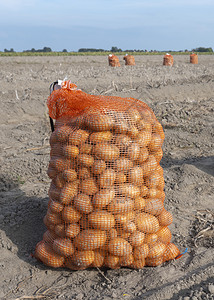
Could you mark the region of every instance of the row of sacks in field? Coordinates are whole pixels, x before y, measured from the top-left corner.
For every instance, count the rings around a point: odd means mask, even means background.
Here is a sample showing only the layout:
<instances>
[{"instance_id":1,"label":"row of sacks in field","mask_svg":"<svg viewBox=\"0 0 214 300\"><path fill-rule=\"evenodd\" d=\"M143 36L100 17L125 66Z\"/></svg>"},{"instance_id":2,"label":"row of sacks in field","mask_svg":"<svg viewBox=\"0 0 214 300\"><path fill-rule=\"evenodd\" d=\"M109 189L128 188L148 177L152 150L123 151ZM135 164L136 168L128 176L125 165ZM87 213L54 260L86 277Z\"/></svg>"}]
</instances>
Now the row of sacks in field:
<instances>
[{"instance_id":1,"label":"row of sacks in field","mask_svg":"<svg viewBox=\"0 0 214 300\"><path fill-rule=\"evenodd\" d=\"M111 54L108 56L109 66L116 67L120 67L120 63L119 59L116 55L112 54ZM166 54L163 58L163 65L170 66L172 66L174 61L173 56L167 53ZM125 65L135 65L135 60L134 56L126 54L123 58L125 61ZM193 52L190 56L190 63L193 64L198 64L198 55L194 53Z\"/></svg>"}]
</instances>

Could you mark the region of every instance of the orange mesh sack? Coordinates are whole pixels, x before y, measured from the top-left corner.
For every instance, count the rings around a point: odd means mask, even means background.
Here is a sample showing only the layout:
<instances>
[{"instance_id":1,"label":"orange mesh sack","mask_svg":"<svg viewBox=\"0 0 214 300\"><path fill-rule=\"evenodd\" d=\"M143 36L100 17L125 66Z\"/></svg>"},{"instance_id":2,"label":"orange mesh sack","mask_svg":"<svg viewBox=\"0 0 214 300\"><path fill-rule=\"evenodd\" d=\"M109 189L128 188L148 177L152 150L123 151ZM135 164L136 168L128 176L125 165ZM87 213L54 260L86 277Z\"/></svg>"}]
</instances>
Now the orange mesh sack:
<instances>
[{"instance_id":1,"label":"orange mesh sack","mask_svg":"<svg viewBox=\"0 0 214 300\"><path fill-rule=\"evenodd\" d=\"M119 59L116 55L112 54L111 54L108 56L109 66L116 67L120 67L120 64Z\"/></svg>"},{"instance_id":2,"label":"orange mesh sack","mask_svg":"<svg viewBox=\"0 0 214 300\"><path fill-rule=\"evenodd\" d=\"M190 63L194 64L198 64L198 55L194 53L193 52L190 56Z\"/></svg>"},{"instance_id":3,"label":"orange mesh sack","mask_svg":"<svg viewBox=\"0 0 214 300\"><path fill-rule=\"evenodd\" d=\"M172 215L164 207L164 185L163 170L159 163L163 155L162 146L164 138L164 133L161 125L157 120L152 110L143 102L133 98L126 98L90 95L78 90L76 86L68 81L62 83L62 87L52 92L47 101L50 117L55 119L55 129L51 135L50 140L51 151L48 172L51 182L49 190L49 200L48 209L44 220L47 230L43 236L43 240L36 245L35 257L47 265L53 267L65 267L75 270L85 269L91 267L106 267L114 269L122 267L127 267L139 269L145 266L157 266L166 261L176 258L180 253L178 249L171 241L171 233L168 227L172 222Z\"/></svg>"},{"instance_id":4,"label":"orange mesh sack","mask_svg":"<svg viewBox=\"0 0 214 300\"><path fill-rule=\"evenodd\" d=\"M125 65L135 65L135 60L134 56L126 54L123 58L125 61Z\"/></svg>"},{"instance_id":5,"label":"orange mesh sack","mask_svg":"<svg viewBox=\"0 0 214 300\"><path fill-rule=\"evenodd\" d=\"M167 53L164 57L163 60L163 65L170 66L174 65L173 64L173 56Z\"/></svg>"}]
</instances>

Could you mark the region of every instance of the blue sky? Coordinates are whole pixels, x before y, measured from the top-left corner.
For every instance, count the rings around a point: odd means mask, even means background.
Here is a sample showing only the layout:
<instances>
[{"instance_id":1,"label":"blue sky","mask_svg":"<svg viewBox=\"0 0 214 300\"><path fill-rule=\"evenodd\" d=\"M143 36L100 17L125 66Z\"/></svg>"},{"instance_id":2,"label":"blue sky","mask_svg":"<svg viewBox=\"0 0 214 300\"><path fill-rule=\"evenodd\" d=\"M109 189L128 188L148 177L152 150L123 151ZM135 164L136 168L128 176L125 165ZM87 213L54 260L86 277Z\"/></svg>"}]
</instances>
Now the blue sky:
<instances>
[{"instance_id":1,"label":"blue sky","mask_svg":"<svg viewBox=\"0 0 214 300\"><path fill-rule=\"evenodd\" d=\"M54 51L61 51L66 48L69 51L77 51L81 48L98 48L110 50L113 45L123 50L132 49L163 50L182 50L186 49L190 50L201 46L214 48L214 0L175 0L128 0L75 0L66 0L62 1L58 0L0 0L0 51L12 48L16 51L21 51L33 48L38 49L45 47L49 47Z\"/></svg>"}]
</instances>

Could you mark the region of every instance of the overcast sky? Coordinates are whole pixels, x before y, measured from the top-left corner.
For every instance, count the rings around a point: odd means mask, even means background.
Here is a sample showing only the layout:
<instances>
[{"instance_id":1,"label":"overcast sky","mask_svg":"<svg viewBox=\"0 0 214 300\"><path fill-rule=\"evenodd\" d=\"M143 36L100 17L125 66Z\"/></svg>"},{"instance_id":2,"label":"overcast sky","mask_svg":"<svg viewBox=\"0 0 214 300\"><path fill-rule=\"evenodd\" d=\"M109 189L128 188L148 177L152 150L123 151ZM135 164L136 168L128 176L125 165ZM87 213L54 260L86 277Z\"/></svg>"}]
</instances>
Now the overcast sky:
<instances>
[{"instance_id":1,"label":"overcast sky","mask_svg":"<svg viewBox=\"0 0 214 300\"><path fill-rule=\"evenodd\" d=\"M130 0L62 0L0 0L0 51L12 48L16 51L21 51L34 48L41 49L44 47L49 47L54 51L61 51L66 48L69 51L77 51L81 48L98 48L110 50L113 45L123 50L132 49L163 50L182 50L186 49L191 50L197 47L212 47L214 50L214 0Z\"/></svg>"}]
</instances>

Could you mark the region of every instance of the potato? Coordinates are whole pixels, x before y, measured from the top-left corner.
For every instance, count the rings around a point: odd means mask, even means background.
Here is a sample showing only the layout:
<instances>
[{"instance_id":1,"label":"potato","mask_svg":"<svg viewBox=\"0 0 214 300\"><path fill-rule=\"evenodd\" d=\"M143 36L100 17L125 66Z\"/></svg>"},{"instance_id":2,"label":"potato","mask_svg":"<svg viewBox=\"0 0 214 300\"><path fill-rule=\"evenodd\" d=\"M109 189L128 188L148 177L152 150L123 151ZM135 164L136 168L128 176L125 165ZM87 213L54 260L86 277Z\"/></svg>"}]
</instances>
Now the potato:
<instances>
[{"instance_id":1,"label":"potato","mask_svg":"<svg viewBox=\"0 0 214 300\"><path fill-rule=\"evenodd\" d=\"M149 145L148 145L150 152L155 152L160 149L163 143L163 141L159 134L157 133L153 133L151 137L151 139Z\"/></svg>"},{"instance_id":2,"label":"potato","mask_svg":"<svg viewBox=\"0 0 214 300\"><path fill-rule=\"evenodd\" d=\"M140 166L136 166L132 168L129 172L129 182L134 185L141 186L142 186L144 182L144 177L143 170ZM139 193L140 195L140 192Z\"/></svg>"},{"instance_id":3,"label":"potato","mask_svg":"<svg viewBox=\"0 0 214 300\"><path fill-rule=\"evenodd\" d=\"M54 268L61 267L64 263L64 257L54 252L51 248L45 241L41 241L36 245L35 254L34 254L37 259L41 261L46 265Z\"/></svg>"},{"instance_id":4,"label":"potato","mask_svg":"<svg viewBox=\"0 0 214 300\"><path fill-rule=\"evenodd\" d=\"M139 112L136 108L132 108L128 110L128 114L134 123L136 123L140 121L141 120L141 116Z\"/></svg>"},{"instance_id":5,"label":"potato","mask_svg":"<svg viewBox=\"0 0 214 300\"><path fill-rule=\"evenodd\" d=\"M114 145L112 145L105 143L98 143L100 144L96 144L93 148L93 153L97 159L101 159L105 161L113 161L120 157L120 151L118 147Z\"/></svg>"},{"instance_id":6,"label":"potato","mask_svg":"<svg viewBox=\"0 0 214 300\"><path fill-rule=\"evenodd\" d=\"M107 169L103 171L103 172L97 179L98 182L100 187L103 188L107 188L111 187L114 183L116 178L116 172L112 169Z\"/></svg>"},{"instance_id":7,"label":"potato","mask_svg":"<svg viewBox=\"0 0 214 300\"><path fill-rule=\"evenodd\" d=\"M49 166L47 172L48 177L51 179L57 178L56 177L58 173L57 170L53 167Z\"/></svg>"},{"instance_id":8,"label":"potato","mask_svg":"<svg viewBox=\"0 0 214 300\"><path fill-rule=\"evenodd\" d=\"M121 119L120 117L122 113L118 112L117 113L117 117L114 123L114 125L113 129L115 133L119 134L123 134L127 133L128 129L129 129L129 125L127 119L124 118L124 115Z\"/></svg>"},{"instance_id":9,"label":"potato","mask_svg":"<svg viewBox=\"0 0 214 300\"><path fill-rule=\"evenodd\" d=\"M161 164L158 164L155 170L155 172L159 174L161 178L162 177L164 176L163 168L159 165Z\"/></svg>"},{"instance_id":10,"label":"potato","mask_svg":"<svg viewBox=\"0 0 214 300\"><path fill-rule=\"evenodd\" d=\"M163 262L163 257L149 258L147 257L145 261L145 265L148 266L154 267L162 264Z\"/></svg>"},{"instance_id":11,"label":"potato","mask_svg":"<svg viewBox=\"0 0 214 300\"><path fill-rule=\"evenodd\" d=\"M147 131L140 131L137 137L137 142L139 143L140 147L145 147L149 145L151 141L152 137L152 136L151 132Z\"/></svg>"},{"instance_id":12,"label":"potato","mask_svg":"<svg viewBox=\"0 0 214 300\"><path fill-rule=\"evenodd\" d=\"M108 131L112 129L114 125L114 121L111 116L105 114L105 115L100 112L95 111L94 113L93 111L88 113L85 119L85 126L92 131Z\"/></svg>"},{"instance_id":13,"label":"potato","mask_svg":"<svg viewBox=\"0 0 214 300\"><path fill-rule=\"evenodd\" d=\"M90 250L88 251L75 251L75 252L72 258L72 262L81 269L89 267L93 262L95 257L94 253L95 252Z\"/></svg>"},{"instance_id":14,"label":"potato","mask_svg":"<svg viewBox=\"0 0 214 300\"><path fill-rule=\"evenodd\" d=\"M54 230L55 232L58 236L59 238L59 236L64 238L66 236L65 233L65 224L63 223L61 224L59 224L55 226Z\"/></svg>"},{"instance_id":15,"label":"potato","mask_svg":"<svg viewBox=\"0 0 214 300\"><path fill-rule=\"evenodd\" d=\"M119 197L115 197L113 201L108 205L108 211L113 213L116 214L124 213L132 211L134 208L134 202L132 198L121 196L117 196Z\"/></svg>"},{"instance_id":16,"label":"potato","mask_svg":"<svg viewBox=\"0 0 214 300\"><path fill-rule=\"evenodd\" d=\"M47 222L48 222L55 225L58 224L62 223L62 220L61 213L55 213L50 210L48 210L46 216Z\"/></svg>"},{"instance_id":17,"label":"potato","mask_svg":"<svg viewBox=\"0 0 214 300\"><path fill-rule=\"evenodd\" d=\"M164 177L160 177L159 182L157 188L158 189L163 191L165 184Z\"/></svg>"},{"instance_id":18,"label":"potato","mask_svg":"<svg viewBox=\"0 0 214 300\"><path fill-rule=\"evenodd\" d=\"M163 156L163 152L162 148L159 148L157 151L153 152L152 152L155 157L157 162L159 163L161 160Z\"/></svg>"},{"instance_id":19,"label":"potato","mask_svg":"<svg viewBox=\"0 0 214 300\"><path fill-rule=\"evenodd\" d=\"M148 176L153 172L154 172L157 167L158 164L154 156L152 155L150 155L146 161L141 164L141 166L143 170L144 176Z\"/></svg>"},{"instance_id":20,"label":"potato","mask_svg":"<svg viewBox=\"0 0 214 300\"><path fill-rule=\"evenodd\" d=\"M162 257L166 249L166 245L162 242L159 241L157 242L150 247L149 252L147 257L149 258L153 258Z\"/></svg>"},{"instance_id":21,"label":"potato","mask_svg":"<svg viewBox=\"0 0 214 300\"><path fill-rule=\"evenodd\" d=\"M163 210L164 209L164 205L162 201L160 199L154 198L149 198L147 199L146 199L145 203L145 207L144 209L146 213L149 213L156 216L160 214Z\"/></svg>"},{"instance_id":22,"label":"potato","mask_svg":"<svg viewBox=\"0 0 214 300\"><path fill-rule=\"evenodd\" d=\"M140 260L134 260L132 264L129 266L135 269L142 269L145 265L145 259L144 258Z\"/></svg>"},{"instance_id":23,"label":"potato","mask_svg":"<svg viewBox=\"0 0 214 300\"><path fill-rule=\"evenodd\" d=\"M141 150L139 144L135 142L134 142L130 144L127 149L127 154L129 158L133 161L137 161L140 155Z\"/></svg>"},{"instance_id":24,"label":"potato","mask_svg":"<svg viewBox=\"0 0 214 300\"><path fill-rule=\"evenodd\" d=\"M75 264L74 264L73 260L73 256L67 258L65 258L65 262L64 265L67 269L68 268L72 270L76 270L74 271L79 270L83 270L87 267L82 267L78 266Z\"/></svg>"},{"instance_id":25,"label":"potato","mask_svg":"<svg viewBox=\"0 0 214 300\"><path fill-rule=\"evenodd\" d=\"M133 232L129 237L128 240L130 244L134 247L136 247L141 246L144 242L145 235L144 233L139 231L137 231Z\"/></svg>"},{"instance_id":26,"label":"potato","mask_svg":"<svg viewBox=\"0 0 214 300\"><path fill-rule=\"evenodd\" d=\"M166 226L162 226L164 227L160 227L160 228L156 233L158 237L158 240L164 243L169 243L171 240L172 235L170 229Z\"/></svg>"},{"instance_id":27,"label":"potato","mask_svg":"<svg viewBox=\"0 0 214 300\"><path fill-rule=\"evenodd\" d=\"M132 252L132 247L125 239L117 237L117 238L110 240L109 243L108 247L109 253L115 256L127 256L131 254Z\"/></svg>"},{"instance_id":28,"label":"potato","mask_svg":"<svg viewBox=\"0 0 214 300\"><path fill-rule=\"evenodd\" d=\"M121 226L129 222L129 221L133 221L135 217L135 213L134 210L130 210L129 212L121 213L114 214L116 222L120 224L117 225L121 225Z\"/></svg>"},{"instance_id":29,"label":"potato","mask_svg":"<svg viewBox=\"0 0 214 300\"><path fill-rule=\"evenodd\" d=\"M58 238L54 240L53 245L53 250L60 255L65 256L71 256L74 252L74 247L70 239L64 238Z\"/></svg>"},{"instance_id":30,"label":"potato","mask_svg":"<svg viewBox=\"0 0 214 300\"><path fill-rule=\"evenodd\" d=\"M115 184L121 184L126 182L127 178L127 176L122 172L118 172L116 173Z\"/></svg>"},{"instance_id":31,"label":"potato","mask_svg":"<svg viewBox=\"0 0 214 300\"><path fill-rule=\"evenodd\" d=\"M45 215L44 219L43 217L43 222L45 226L46 226L48 230L53 231L54 231L55 226L56 225L52 223L47 219L47 215Z\"/></svg>"},{"instance_id":32,"label":"potato","mask_svg":"<svg viewBox=\"0 0 214 300\"><path fill-rule=\"evenodd\" d=\"M123 224L123 229L125 232L132 233L135 231L136 231L136 226L134 222L130 221L128 222Z\"/></svg>"},{"instance_id":33,"label":"potato","mask_svg":"<svg viewBox=\"0 0 214 300\"><path fill-rule=\"evenodd\" d=\"M66 205L70 204L73 199L76 194L77 196L78 188L78 181L74 181L70 183L68 183L61 189L60 198L60 203Z\"/></svg>"},{"instance_id":34,"label":"potato","mask_svg":"<svg viewBox=\"0 0 214 300\"><path fill-rule=\"evenodd\" d=\"M155 188L159 185L160 179L160 175L158 173L154 172L148 176L145 177L145 182L146 186L150 189L151 188Z\"/></svg>"},{"instance_id":35,"label":"potato","mask_svg":"<svg viewBox=\"0 0 214 300\"><path fill-rule=\"evenodd\" d=\"M156 188L151 188L147 190L149 191L148 192L147 197L150 198L157 198L162 200L163 201L165 197L165 195L164 191L162 191Z\"/></svg>"},{"instance_id":36,"label":"potato","mask_svg":"<svg viewBox=\"0 0 214 300\"><path fill-rule=\"evenodd\" d=\"M69 136L72 132L72 131L71 127L70 127L66 125L65 125L63 126L62 126L56 129L55 132L55 136L57 141L61 143L64 143L68 141Z\"/></svg>"},{"instance_id":37,"label":"potato","mask_svg":"<svg viewBox=\"0 0 214 300\"><path fill-rule=\"evenodd\" d=\"M134 139L138 138L139 134L139 131L136 126L132 125L128 127L127 131L127 135Z\"/></svg>"},{"instance_id":38,"label":"potato","mask_svg":"<svg viewBox=\"0 0 214 300\"><path fill-rule=\"evenodd\" d=\"M155 120L156 122L156 118L152 110L148 107L146 108L142 108L144 109L140 111L140 113L142 117L142 119L147 121L148 122L153 124L154 122Z\"/></svg>"},{"instance_id":39,"label":"potato","mask_svg":"<svg viewBox=\"0 0 214 300\"><path fill-rule=\"evenodd\" d=\"M125 184L122 184L118 186L118 190L119 194L132 198L136 198L136 197L140 196L140 188L132 184L127 183L123 183Z\"/></svg>"},{"instance_id":40,"label":"potato","mask_svg":"<svg viewBox=\"0 0 214 300\"><path fill-rule=\"evenodd\" d=\"M102 189L100 190L93 196L92 203L95 208L100 209L104 208L107 205L114 199L115 195L115 190L112 188L108 188L106 189Z\"/></svg>"},{"instance_id":41,"label":"potato","mask_svg":"<svg viewBox=\"0 0 214 300\"><path fill-rule=\"evenodd\" d=\"M139 196L140 197L135 198L134 201L134 206L135 210L144 210L145 206L145 199Z\"/></svg>"},{"instance_id":42,"label":"potato","mask_svg":"<svg viewBox=\"0 0 214 300\"><path fill-rule=\"evenodd\" d=\"M70 167L72 164L72 162L68 160L61 158L53 158L55 159L51 159L50 164L52 164L54 168L55 168L58 173L70 168Z\"/></svg>"},{"instance_id":43,"label":"potato","mask_svg":"<svg viewBox=\"0 0 214 300\"><path fill-rule=\"evenodd\" d=\"M161 213L157 216L160 226L168 226L173 222L173 218L171 213L164 209L163 209Z\"/></svg>"},{"instance_id":44,"label":"potato","mask_svg":"<svg viewBox=\"0 0 214 300\"><path fill-rule=\"evenodd\" d=\"M99 211L95 211L89 214L88 219L89 222L92 227L96 229L107 230L109 230L115 226L115 220L113 214L110 213L106 211L102 210L97 210Z\"/></svg>"},{"instance_id":45,"label":"potato","mask_svg":"<svg viewBox=\"0 0 214 300\"><path fill-rule=\"evenodd\" d=\"M54 183L56 187L62 189L60 188L64 188L63 187L66 183L66 181L64 179L62 174L64 173L58 173L58 174L53 182L54 182Z\"/></svg>"},{"instance_id":46,"label":"potato","mask_svg":"<svg viewBox=\"0 0 214 300\"><path fill-rule=\"evenodd\" d=\"M83 167L82 168L78 168L78 178L81 180L87 179L91 177L92 175L89 168Z\"/></svg>"},{"instance_id":47,"label":"potato","mask_svg":"<svg viewBox=\"0 0 214 300\"><path fill-rule=\"evenodd\" d=\"M89 141L92 143L96 144L97 143L106 142L110 142L112 140L113 134L109 131L105 131L101 132L95 132L91 133L90 138L89 136Z\"/></svg>"},{"instance_id":48,"label":"potato","mask_svg":"<svg viewBox=\"0 0 214 300\"><path fill-rule=\"evenodd\" d=\"M88 214L92 212L93 210L93 208L90 197L89 196L85 194L80 193L75 196L73 201L74 205L74 206L80 213L84 214Z\"/></svg>"},{"instance_id":49,"label":"potato","mask_svg":"<svg viewBox=\"0 0 214 300\"><path fill-rule=\"evenodd\" d=\"M79 165L86 167L88 167L88 168L93 166L94 162L94 159L92 155L84 154L79 154L77 157L77 161Z\"/></svg>"},{"instance_id":50,"label":"potato","mask_svg":"<svg viewBox=\"0 0 214 300\"><path fill-rule=\"evenodd\" d=\"M120 149L122 153L125 153L127 148L131 143L132 145L132 141L131 138L124 134L120 134L116 136L115 142L116 146Z\"/></svg>"},{"instance_id":51,"label":"potato","mask_svg":"<svg viewBox=\"0 0 214 300\"><path fill-rule=\"evenodd\" d=\"M68 140L70 145L78 146L84 143L87 139L89 135L90 134L86 131L81 129L76 130L72 131L70 135L69 136Z\"/></svg>"},{"instance_id":52,"label":"potato","mask_svg":"<svg viewBox=\"0 0 214 300\"><path fill-rule=\"evenodd\" d=\"M74 223L79 221L82 216L80 212L79 212L72 206L65 206L62 212L62 217L65 222L70 223Z\"/></svg>"},{"instance_id":53,"label":"potato","mask_svg":"<svg viewBox=\"0 0 214 300\"><path fill-rule=\"evenodd\" d=\"M165 137L165 136L162 126L160 123L161 122L156 121L155 123L154 121L153 128L153 132L158 133L163 141Z\"/></svg>"},{"instance_id":54,"label":"potato","mask_svg":"<svg viewBox=\"0 0 214 300\"><path fill-rule=\"evenodd\" d=\"M123 157L120 158L114 162L114 167L117 172L127 172L129 170L133 167L133 165L132 161L127 158Z\"/></svg>"},{"instance_id":55,"label":"potato","mask_svg":"<svg viewBox=\"0 0 214 300\"><path fill-rule=\"evenodd\" d=\"M149 157L149 152L147 148L148 147L141 147L140 150L140 152L137 160L136 163L141 164L143 164Z\"/></svg>"},{"instance_id":56,"label":"potato","mask_svg":"<svg viewBox=\"0 0 214 300\"><path fill-rule=\"evenodd\" d=\"M138 121L137 125L136 125L139 130L141 131L145 131L152 132L152 124L146 120L141 119L141 120Z\"/></svg>"},{"instance_id":57,"label":"potato","mask_svg":"<svg viewBox=\"0 0 214 300\"><path fill-rule=\"evenodd\" d=\"M67 169L69 170L64 170L62 174L62 178L63 177L65 181L70 182L75 181L77 178L77 172L73 169Z\"/></svg>"},{"instance_id":58,"label":"potato","mask_svg":"<svg viewBox=\"0 0 214 300\"><path fill-rule=\"evenodd\" d=\"M154 216L150 214L146 213L141 213L137 215L135 221L138 229L143 232L146 233L153 233L157 232L159 228L159 224L158 219Z\"/></svg>"},{"instance_id":59,"label":"potato","mask_svg":"<svg viewBox=\"0 0 214 300\"><path fill-rule=\"evenodd\" d=\"M66 228L65 233L67 237L72 238L73 238L79 234L80 230L80 225L76 223L71 223L73 224L68 224L68 226Z\"/></svg>"},{"instance_id":60,"label":"potato","mask_svg":"<svg viewBox=\"0 0 214 300\"><path fill-rule=\"evenodd\" d=\"M90 196L95 194L98 190L98 189L95 179L91 178L87 178L80 182L80 186L79 187L81 192L84 194L90 195Z\"/></svg>"},{"instance_id":61,"label":"potato","mask_svg":"<svg viewBox=\"0 0 214 300\"><path fill-rule=\"evenodd\" d=\"M105 258L105 252L100 250L94 250L94 260L91 266L94 267L99 268L103 266Z\"/></svg>"},{"instance_id":62,"label":"potato","mask_svg":"<svg viewBox=\"0 0 214 300\"><path fill-rule=\"evenodd\" d=\"M53 200L50 200L49 209L54 213L59 213L63 210L64 206L58 202Z\"/></svg>"},{"instance_id":63,"label":"potato","mask_svg":"<svg viewBox=\"0 0 214 300\"><path fill-rule=\"evenodd\" d=\"M132 233L126 232L123 230L121 229L123 228L117 228L117 237L120 238L124 239L124 240L128 241L128 239L131 234Z\"/></svg>"},{"instance_id":64,"label":"potato","mask_svg":"<svg viewBox=\"0 0 214 300\"><path fill-rule=\"evenodd\" d=\"M113 269L118 269L120 266L119 261L119 257L117 256L111 255L107 255L107 257L105 259L104 264L105 266L110 268Z\"/></svg>"},{"instance_id":65,"label":"potato","mask_svg":"<svg viewBox=\"0 0 214 300\"><path fill-rule=\"evenodd\" d=\"M80 145L79 146L79 153L84 154L91 154L92 150L92 145L85 143Z\"/></svg>"},{"instance_id":66,"label":"potato","mask_svg":"<svg viewBox=\"0 0 214 300\"><path fill-rule=\"evenodd\" d=\"M158 235L155 233L150 233L145 234L145 236L144 243L149 245L150 246L154 244L158 241Z\"/></svg>"},{"instance_id":67,"label":"potato","mask_svg":"<svg viewBox=\"0 0 214 300\"><path fill-rule=\"evenodd\" d=\"M79 152L79 150L77 146L71 145L66 145L64 146L62 151L64 156L68 159L72 159L78 156Z\"/></svg>"},{"instance_id":68,"label":"potato","mask_svg":"<svg viewBox=\"0 0 214 300\"><path fill-rule=\"evenodd\" d=\"M132 254L131 254L127 256L123 256L119 257L119 262L120 266L128 267L129 266L134 262L134 258Z\"/></svg>"},{"instance_id":69,"label":"potato","mask_svg":"<svg viewBox=\"0 0 214 300\"><path fill-rule=\"evenodd\" d=\"M91 169L92 173L96 175L98 175L102 173L106 168L106 163L102 160L95 160L93 165Z\"/></svg>"},{"instance_id":70,"label":"potato","mask_svg":"<svg viewBox=\"0 0 214 300\"><path fill-rule=\"evenodd\" d=\"M167 243L166 249L164 253L163 258L164 261L168 261L174 259L179 255L180 255L180 252L178 248L173 243L169 243L168 245Z\"/></svg>"},{"instance_id":71,"label":"potato","mask_svg":"<svg viewBox=\"0 0 214 300\"><path fill-rule=\"evenodd\" d=\"M134 259L136 260L140 260L144 259L148 256L149 252L149 246L146 244L142 244L134 248L133 255L134 255Z\"/></svg>"},{"instance_id":72,"label":"potato","mask_svg":"<svg viewBox=\"0 0 214 300\"><path fill-rule=\"evenodd\" d=\"M81 231L74 239L74 243L75 247L81 250L93 250L99 248L105 244L107 237L106 231L97 230L93 229L88 229Z\"/></svg>"}]
</instances>

